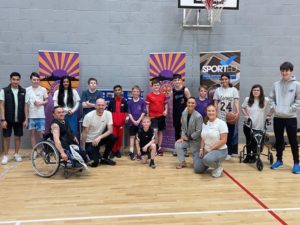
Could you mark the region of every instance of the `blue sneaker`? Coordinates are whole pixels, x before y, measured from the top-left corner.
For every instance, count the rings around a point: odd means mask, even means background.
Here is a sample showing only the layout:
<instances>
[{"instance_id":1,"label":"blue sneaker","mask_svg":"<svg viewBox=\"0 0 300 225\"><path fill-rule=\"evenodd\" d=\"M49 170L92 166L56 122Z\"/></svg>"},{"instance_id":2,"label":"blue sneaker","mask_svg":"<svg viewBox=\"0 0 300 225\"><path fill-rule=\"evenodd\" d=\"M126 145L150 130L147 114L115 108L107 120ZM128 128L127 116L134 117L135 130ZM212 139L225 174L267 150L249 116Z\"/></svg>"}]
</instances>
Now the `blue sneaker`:
<instances>
[{"instance_id":1,"label":"blue sneaker","mask_svg":"<svg viewBox=\"0 0 300 225\"><path fill-rule=\"evenodd\" d=\"M293 173L298 174L300 173L300 168L299 164L294 164L292 171Z\"/></svg>"},{"instance_id":2,"label":"blue sneaker","mask_svg":"<svg viewBox=\"0 0 300 225\"><path fill-rule=\"evenodd\" d=\"M283 166L283 162L278 160L271 166L271 169L278 169L278 168Z\"/></svg>"}]
</instances>

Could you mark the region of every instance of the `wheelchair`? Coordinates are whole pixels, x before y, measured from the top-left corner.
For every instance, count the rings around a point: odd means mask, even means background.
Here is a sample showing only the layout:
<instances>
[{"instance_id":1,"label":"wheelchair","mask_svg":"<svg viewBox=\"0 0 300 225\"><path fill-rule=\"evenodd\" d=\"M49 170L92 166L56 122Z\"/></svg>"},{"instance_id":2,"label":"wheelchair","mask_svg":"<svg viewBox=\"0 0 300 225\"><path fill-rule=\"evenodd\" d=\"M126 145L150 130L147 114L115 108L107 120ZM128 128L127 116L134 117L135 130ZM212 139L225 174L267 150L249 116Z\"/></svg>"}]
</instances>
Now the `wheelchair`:
<instances>
[{"instance_id":1,"label":"wheelchair","mask_svg":"<svg viewBox=\"0 0 300 225\"><path fill-rule=\"evenodd\" d=\"M88 168L78 162L75 166L71 161L71 160L66 161L62 160L59 152L56 148L53 141L49 139L40 142L35 145L32 150L31 155L32 167L36 174L42 177L47 178L51 177L57 173L60 167L64 169L63 173L65 178L68 178L70 174L70 170L82 172L85 168L86 170ZM70 157L67 153L69 159L71 158Z\"/></svg>"},{"instance_id":2,"label":"wheelchair","mask_svg":"<svg viewBox=\"0 0 300 225\"><path fill-rule=\"evenodd\" d=\"M267 128L267 126L271 124L271 122L267 119L266 119L263 130L258 130L252 129L252 120L248 118L248 121L245 121L245 125L249 127L250 129L251 140L255 140L256 148L250 154L250 156L254 156L256 159L256 168L260 171L264 170L263 169L264 165L261 159L261 155L267 156L267 158L272 166L274 160L274 158L270 148L268 147L267 146L268 151L265 155L263 152L264 147L265 143L269 140L266 134ZM244 160L246 156L248 156L246 148L252 143L246 143L248 144L244 145L242 150L240 153L239 157L239 161L240 163Z\"/></svg>"}]
</instances>

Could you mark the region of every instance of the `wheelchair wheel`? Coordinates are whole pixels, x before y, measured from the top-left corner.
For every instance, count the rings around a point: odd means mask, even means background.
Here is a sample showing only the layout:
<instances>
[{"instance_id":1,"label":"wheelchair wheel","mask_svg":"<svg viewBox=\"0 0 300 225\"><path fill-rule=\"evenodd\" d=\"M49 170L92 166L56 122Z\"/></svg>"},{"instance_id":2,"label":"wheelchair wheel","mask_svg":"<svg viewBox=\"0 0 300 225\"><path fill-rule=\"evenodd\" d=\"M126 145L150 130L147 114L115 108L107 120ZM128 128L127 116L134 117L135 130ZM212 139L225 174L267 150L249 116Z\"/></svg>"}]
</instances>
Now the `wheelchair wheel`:
<instances>
[{"instance_id":1,"label":"wheelchair wheel","mask_svg":"<svg viewBox=\"0 0 300 225\"><path fill-rule=\"evenodd\" d=\"M269 159L270 165L272 165L274 161L274 158L272 153L269 153Z\"/></svg>"},{"instance_id":2,"label":"wheelchair wheel","mask_svg":"<svg viewBox=\"0 0 300 225\"><path fill-rule=\"evenodd\" d=\"M256 166L259 171L262 171L264 166L263 167L263 163L261 159L259 157L256 162Z\"/></svg>"},{"instance_id":3,"label":"wheelchair wheel","mask_svg":"<svg viewBox=\"0 0 300 225\"><path fill-rule=\"evenodd\" d=\"M58 171L60 164L60 158L59 154L54 145L50 142L46 141L42 141L34 146L34 147L31 154L32 166L34 170L39 176L44 177L50 177L54 175Z\"/></svg>"}]
</instances>

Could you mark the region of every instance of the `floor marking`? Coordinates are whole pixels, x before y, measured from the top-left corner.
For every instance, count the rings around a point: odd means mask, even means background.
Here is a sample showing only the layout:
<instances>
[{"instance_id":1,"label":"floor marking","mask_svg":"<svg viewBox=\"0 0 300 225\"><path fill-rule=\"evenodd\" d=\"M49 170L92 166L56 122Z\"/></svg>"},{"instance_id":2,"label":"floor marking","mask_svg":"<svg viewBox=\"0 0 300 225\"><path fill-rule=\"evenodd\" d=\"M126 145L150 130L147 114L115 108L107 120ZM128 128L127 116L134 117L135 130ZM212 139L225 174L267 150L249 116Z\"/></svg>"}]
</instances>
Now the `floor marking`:
<instances>
[{"instance_id":1,"label":"floor marking","mask_svg":"<svg viewBox=\"0 0 300 225\"><path fill-rule=\"evenodd\" d=\"M15 163L11 166L7 166L7 168L5 168L5 170L1 173L0 174L0 180L4 178L12 169L16 168L19 164L20 163Z\"/></svg>"},{"instance_id":2,"label":"floor marking","mask_svg":"<svg viewBox=\"0 0 300 225\"><path fill-rule=\"evenodd\" d=\"M241 213L264 212L287 211L300 211L300 208L282 208L264 209L260 208L258 209L248 209L226 210L222 210L204 211L200 211L180 212L176 212L156 213L134 214L125 214L100 216L78 217L55 218L36 219L28 220L3 221L0 221L0 224L14 224L18 225L28 223L52 222L67 221L91 220L104 219L117 219L128 218L151 217L171 216L192 215L199 215L216 214L237 213Z\"/></svg>"},{"instance_id":3,"label":"floor marking","mask_svg":"<svg viewBox=\"0 0 300 225\"><path fill-rule=\"evenodd\" d=\"M276 210L270 210L268 206L264 204L261 200L252 193L237 180L226 171L224 169L224 174L228 177L243 190L254 200L263 208L267 210L267 212L271 214L275 219L283 225L287 225L287 223L275 213L273 212Z\"/></svg>"}]
</instances>

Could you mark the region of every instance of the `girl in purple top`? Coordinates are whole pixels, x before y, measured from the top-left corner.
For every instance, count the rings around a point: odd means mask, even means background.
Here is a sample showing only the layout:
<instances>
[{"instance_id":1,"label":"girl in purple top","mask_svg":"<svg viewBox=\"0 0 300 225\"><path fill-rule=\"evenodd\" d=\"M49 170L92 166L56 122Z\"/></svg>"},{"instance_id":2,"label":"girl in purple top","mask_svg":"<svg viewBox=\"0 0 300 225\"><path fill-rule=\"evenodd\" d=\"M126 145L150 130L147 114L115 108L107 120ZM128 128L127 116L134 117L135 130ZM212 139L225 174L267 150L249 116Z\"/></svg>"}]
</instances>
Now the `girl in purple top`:
<instances>
[{"instance_id":1,"label":"girl in purple top","mask_svg":"<svg viewBox=\"0 0 300 225\"><path fill-rule=\"evenodd\" d=\"M207 115L206 110L207 106L213 104L213 102L212 100L207 98L208 89L206 85L201 85L198 90L199 92L199 97L200 98L196 99L197 106L196 104L196 111L198 111L201 115L204 121L205 121Z\"/></svg>"},{"instance_id":2,"label":"girl in purple top","mask_svg":"<svg viewBox=\"0 0 300 225\"><path fill-rule=\"evenodd\" d=\"M130 151L129 155L131 160L135 160L134 151L134 144L137 144L136 139L136 135L139 129L140 125L141 122L146 112L146 104L144 100L140 98L140 94L141 90L139 86L136 85L132 87L132 99L128 101L128 109L129 121L130 147ZM139 151L137 156L138 157L136 158L141 159L141 155Z\"/></svg>"}]
</instances>

